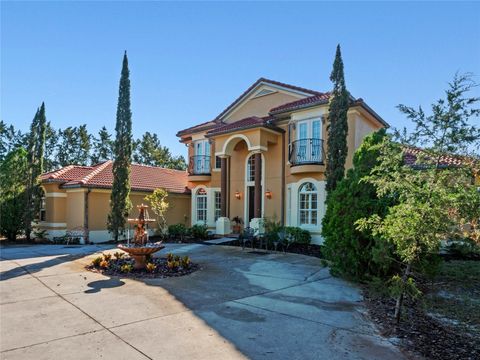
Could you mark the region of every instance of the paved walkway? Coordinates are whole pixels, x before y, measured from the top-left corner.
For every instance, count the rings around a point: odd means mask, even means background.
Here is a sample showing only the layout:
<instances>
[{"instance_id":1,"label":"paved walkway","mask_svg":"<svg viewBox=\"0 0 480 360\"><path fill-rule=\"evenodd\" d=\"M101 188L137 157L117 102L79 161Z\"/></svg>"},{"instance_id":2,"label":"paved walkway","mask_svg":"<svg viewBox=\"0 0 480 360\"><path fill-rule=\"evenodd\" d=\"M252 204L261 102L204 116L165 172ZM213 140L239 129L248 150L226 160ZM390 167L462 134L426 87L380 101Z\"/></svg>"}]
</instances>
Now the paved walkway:
<instances>
[{"instance_id":1,"label":"paved walkway","mask_svg":"<svg viewBox=\"0 0 480 360\"><path fill-rule=\"evenodd\" d=\"M12 359L193 359L401 359L402 355L393 345L379 336L371 323L365 319L361 295L355 287L330 276L327 269L320 266L318 259L298 255L278 254L258 255L234 247L192 244L186 245L169 245L161 253L189 254L203 269L185 277L148 280L135 280L112 278L85 271L84 267L97 251L115 251L110 247L86 246L80 247L58 246L34 246L1 249L0 359Z\"/></svg>"}]
</instances>

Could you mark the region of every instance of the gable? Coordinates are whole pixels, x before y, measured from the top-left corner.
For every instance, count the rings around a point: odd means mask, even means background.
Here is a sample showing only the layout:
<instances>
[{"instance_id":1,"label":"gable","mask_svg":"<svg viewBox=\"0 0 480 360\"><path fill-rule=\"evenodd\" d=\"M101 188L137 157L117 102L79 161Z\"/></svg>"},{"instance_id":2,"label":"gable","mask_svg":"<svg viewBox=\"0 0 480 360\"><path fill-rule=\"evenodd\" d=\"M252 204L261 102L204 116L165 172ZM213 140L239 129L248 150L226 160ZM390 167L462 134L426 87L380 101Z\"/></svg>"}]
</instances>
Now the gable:
<instances>
[{"instance_id":1,"label":"gable","mask_svg":"<svg viewBox=\"0 0 480 360\"><path fill-rule=\"evenodd\" d=\"M278 88L264 84L258 84L255 88L227 112L222 119L223 122L230 123L237 121L241 119L254 116L261 117L268 116L269 110L280 105L300 99L304 98L307 96L295 91L290 91L286 89Z\"/></svg>"}]
</instances>

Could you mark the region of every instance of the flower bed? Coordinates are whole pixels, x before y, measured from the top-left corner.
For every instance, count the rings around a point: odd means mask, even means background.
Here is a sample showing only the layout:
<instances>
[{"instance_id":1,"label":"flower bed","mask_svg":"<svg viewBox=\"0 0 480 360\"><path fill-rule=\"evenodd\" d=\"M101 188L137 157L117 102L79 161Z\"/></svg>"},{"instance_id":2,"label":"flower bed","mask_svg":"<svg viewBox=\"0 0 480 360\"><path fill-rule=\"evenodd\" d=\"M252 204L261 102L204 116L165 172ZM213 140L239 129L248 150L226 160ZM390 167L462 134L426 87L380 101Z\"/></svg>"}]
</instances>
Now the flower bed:
<instances>
[{"instance_id":1,"label":"flower bed","mask_svg":"<svg viewBox=\"0 0 480 360\"><path fill-rule=\"evenodd\" d=\"M188 256L182 257L169 253L166 258L152 257L147 257L146 268L138 270L134 268L134 259L122 252L116 252L113 256L110 254L103 254L94 259L91 264L86 266L87 270L101 273L106 275L135 278L154 278L175 277L187 275L199 269L199 265L192 263Z\"/></svg>"}]
</instances>

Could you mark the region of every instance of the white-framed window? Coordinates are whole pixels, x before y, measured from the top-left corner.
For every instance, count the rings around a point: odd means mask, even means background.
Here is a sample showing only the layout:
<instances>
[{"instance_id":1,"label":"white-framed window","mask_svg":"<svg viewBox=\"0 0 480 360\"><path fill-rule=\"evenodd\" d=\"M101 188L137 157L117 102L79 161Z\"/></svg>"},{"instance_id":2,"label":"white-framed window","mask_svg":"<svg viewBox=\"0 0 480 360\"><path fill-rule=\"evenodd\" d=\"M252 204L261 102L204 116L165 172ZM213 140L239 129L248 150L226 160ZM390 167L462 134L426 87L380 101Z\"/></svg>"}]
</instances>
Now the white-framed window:
<instances>
[{"instance_id":1,"label":"white-framed window","mask_svg":"<svg viewBox=\"0 0 480 360\"><path fill-rule=\"evenodd\" d=\"M214 194L214 206L215 204L214 211L214 220L216 221L217 219L221 217L221 192L219 191L215 191Z\"/></svg>"},{"instance_id":2,"label":"white-framed window","mask_svg":"<svg viewBox=\"0 0 480 360\"><path fill-rule=\"evenodd\" d=\"M254 181L255 179L255 154L252 154L249 158L247 164L247 181Z\"/></svg>"},{"instance_id":3,"label":"white-framed window","mask_svg":"<svg viewBox=\"0 0 480 360\"><path fill-rule=\"evenodd\" d=\"M215 156L215 169L221 169L221 158L219 156Z\"/></svg>"},{"instance_id":4,"label":"white-framed window","mask_svg":"<svg viewBox=\"0 0 480 360\"><path fill-rule=\"evenodd\" d=\"M207 221L207 192L202 188L201 188L197 190L196 195L196 218L197 222L202 222L206 223Z\"/></svg>"},{"instance_id":5,"label":"white-framed window","mask_svg":"<svg viewBox=\"0 0 480 360\"><path fill-rule=\"evenodd\" d=\"M309 120L300 121L298 124L296 152L296 162L301 163L320 162L322 157L321 148L321 119L311 119Z\"/></svg>"},{"instance_id":6,"label":"white-framed window","mask_svg":"<svg viewBox=\"0 0 480 360\"><path fill-rule=\"evenodd\" d=\"M306 182L300 186L298 199L299 201L298 207L299 211L299 222L300 226L316 226L318 217L318 192L316 186L310 182Z\"/></svg>"},{"instance_id":7,"label":"white-framed window","mask_svg":"<svg viewBox=\"0 0 480 360\"><path fill-rule=\"evenodd\" d=\"M41 198L40 207L39 220L42 221L46 221L46 198L44 197Z\"/></svg>"},{"instance_id":8,"label":"white-framed window","mask_svg":"<svg viewBox=\"0 0 480 360\"><path fill-rule=\"evenodd\" d=\"M210 171L210 144L208 140L199 140L194 142L194 171L196 174L209 173Z\"/></svg>"}]
</instances>

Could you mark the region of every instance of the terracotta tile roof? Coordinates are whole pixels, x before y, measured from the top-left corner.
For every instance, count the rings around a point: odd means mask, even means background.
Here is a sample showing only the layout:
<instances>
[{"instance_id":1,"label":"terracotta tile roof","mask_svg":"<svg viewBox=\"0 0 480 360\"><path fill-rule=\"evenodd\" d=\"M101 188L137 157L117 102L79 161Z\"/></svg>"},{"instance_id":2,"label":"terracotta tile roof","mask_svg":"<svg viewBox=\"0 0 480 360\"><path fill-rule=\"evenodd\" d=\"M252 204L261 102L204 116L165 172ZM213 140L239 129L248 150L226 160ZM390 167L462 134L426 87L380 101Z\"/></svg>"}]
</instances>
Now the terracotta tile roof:
<instances>
[{"instance_id":1,"label":"terracotta tile roof","mask_svg":"<svg viewBox=\"0 0 480 360\"><path fill-rule=\"evenodd\" d=\"M272 114L290 111L309 106L324 104L328 103L330 93L322 93L322 94L309 97L281 105L270 110L271 115Z\"/></svg>"},{"instance_id":2,"label":"terracotta tile roof","mask_svg":"<svg viewBox=\"0 0 480 360\"><path fill-rule=\"evenodd\" d=\"M176 136L179 137L185 134L203 131L208 130L214 128L218 126L218 123L213 120L212 120L181 130L177 132Z\"/></svg>"},{"instance_id":3,"label":"terracotta tile roof","mask_svg":"<svg viewBox=\"0 0 480 360\"><path fill-rule=\"evenodd\" d=\"M321 95L322 93L317 91L304 88L284 83L268 79L261 77L254 83L244 92L220 113L213 121L219 122L223 115L224 115L231 109L240 102L242 98L255 88L255 87L261 83L270 84L287 88L292 90L301 92L313 95Z\"/></svg>"},{"instance_id":4,"label":"terracotta tile roof","mask_svg":"<svg viewBox=\"0 0 480 360\"><path fill-rule=\"evenodd\" d=\"M113 162L111 160L89 167L84 167L71 165L49 173L41 175L42 182L62 182L61 188L85 187L90 188L111 188L113 181ZM136 164L132 164L131 169L131 188L135 191L152 191L157 188L163 188L172 193L188 193L191 191L187 188L188 176L187 171L182 171L142 165Z\"/></svg>"},{"instance_id":5,"label":"terracotta tile roof","mask_svg":"<svg viewBox=\"0 0 480 360\"><path fill-rule=\"evenodd\" d=\"M255 116L251 116L228 124L224 124L214 129L207 132L207 136L211 135L215 135L227 133L234 131L254 128L257 127L269 127L273 129L277 129L277 127L269 124L269 120L273 119L272 117L268 116L262 118Z\"/></svg>"},{"instance_id":6,"label":"terracotta tile roof","mask_svg":"<svg viewBox=\"0 0 480 360\"><path fill-rule=\"evenodd\" d=\"M480 160L475 158L445 154L440 157L440 166L446 167L449 166L470 166L475 169L478 170L480 166ZM402 146L404 162L407 165L418 166L417 161L418 155L426 152L423 149L415 147L406 146Z\"/></svg>"}]
</instances>

